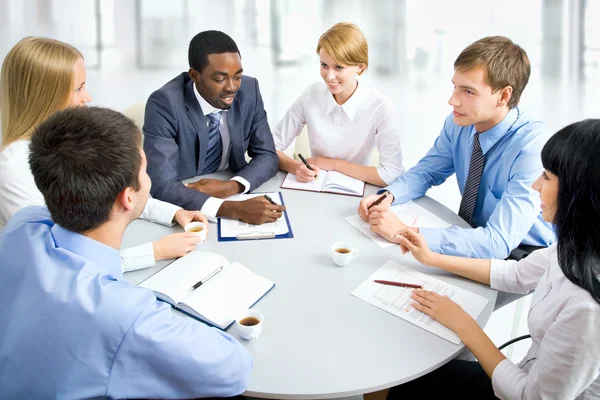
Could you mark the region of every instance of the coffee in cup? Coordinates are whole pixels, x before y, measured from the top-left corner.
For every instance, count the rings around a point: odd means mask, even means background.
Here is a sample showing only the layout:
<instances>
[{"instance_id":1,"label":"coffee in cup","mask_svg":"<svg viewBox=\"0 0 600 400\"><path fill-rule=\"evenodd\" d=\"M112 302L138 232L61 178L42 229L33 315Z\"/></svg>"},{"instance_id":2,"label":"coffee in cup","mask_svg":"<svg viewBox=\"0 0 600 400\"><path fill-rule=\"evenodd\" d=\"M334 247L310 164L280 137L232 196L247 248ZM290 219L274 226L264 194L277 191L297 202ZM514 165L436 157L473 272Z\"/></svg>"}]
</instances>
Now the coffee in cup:
<instances>
[{"instance_id":1,"label":"coffee in cup","mask_svg":"<svg viewBox=\"0 0 600 400\"><path fill-rule=\"evenodd\" d=\"M264 318L263 314L260 311L252 309L248 309L237 318L235 323L237 331L239 332L241 337L247 340L253 340L257 338L262 331L262 329Z\"/></svg>"},{"instance_id":2,"label":"coffee in cup","mask_svg":"<svg viewBox=\"0 0 600 400\"><path fill-rule=\"evenodd\" d=\"M359 251L352 246L351 244L343 242L337 242L332 245L331 250L331 255L333 260L336 265L340 266L344 266L348 265L351 261L359 255Z\"/></svg>"},{"instance_id":3,"label":"coffee in cup","mask_svg":"<svg viewBox=\"0 0 600 400\"><path fill-rule=\"evenodd\" d=\"M206 240L207 236L207 227L204 223L196 221L195 221L185 225L184 229L187 233L188 232L192 233L197 236L201 239L199 243L197 244L199 244Z\"/></svg>"}]
</instances>

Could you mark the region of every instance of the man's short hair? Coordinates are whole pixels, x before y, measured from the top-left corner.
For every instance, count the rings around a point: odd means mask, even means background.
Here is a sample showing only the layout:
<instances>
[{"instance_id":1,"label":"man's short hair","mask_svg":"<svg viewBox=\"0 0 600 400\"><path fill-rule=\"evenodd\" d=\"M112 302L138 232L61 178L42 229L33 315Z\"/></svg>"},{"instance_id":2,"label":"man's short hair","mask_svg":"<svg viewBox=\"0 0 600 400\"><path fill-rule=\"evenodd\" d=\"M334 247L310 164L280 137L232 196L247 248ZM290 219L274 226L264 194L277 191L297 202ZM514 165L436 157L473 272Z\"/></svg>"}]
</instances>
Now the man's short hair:
<instances>
[{"instance_id":1,"label":"man's short hair","mask_svg":"<svg viewBox=\"0 0 600 400\"><path fill-rule=\"evenodd\" d=\"M508 38L501 36L490 36L476 41L463 50L454 63L454 70L467 71L479 68L483 68L486 75L486 81L492 88L494 92L507 86L511 86L513 90L511 98L508 103L509 109L518 105L521 95L527 84L530 76L531 67L530 62L526 53L520 46L514 43Z\"/></svg>"},{"instance_id":2,"label":"man's short hair","mask_svg":"<svg viewBox=\"0 0 600 400\"><path fill-rule=\"evenodd\" d=\"M37 186L43 195L53 221L63 227L74 232L81 233L95 228L108 221L115 201L119 193L128 187L132 187L136 191L140 189L139 176L142 161L141 152L141 133L133 121L120 113L106 108L92 107L76 107L57 112L36 128L31 138L29 164Z\"/></svg>"},{"instance_id":3,"label":"man's short hair","mask_svg":"<svg viewBox=\"0 0 600 400\"><path fill-rule=\"evenodd\" d=\"M242 57L234 40L230 36L220 31L210 30L198 33L190 42L188 53L188 59L190 68L200 72L208 65L208 57L210 54L237 53Z\"/></svg>"}]
</instances>

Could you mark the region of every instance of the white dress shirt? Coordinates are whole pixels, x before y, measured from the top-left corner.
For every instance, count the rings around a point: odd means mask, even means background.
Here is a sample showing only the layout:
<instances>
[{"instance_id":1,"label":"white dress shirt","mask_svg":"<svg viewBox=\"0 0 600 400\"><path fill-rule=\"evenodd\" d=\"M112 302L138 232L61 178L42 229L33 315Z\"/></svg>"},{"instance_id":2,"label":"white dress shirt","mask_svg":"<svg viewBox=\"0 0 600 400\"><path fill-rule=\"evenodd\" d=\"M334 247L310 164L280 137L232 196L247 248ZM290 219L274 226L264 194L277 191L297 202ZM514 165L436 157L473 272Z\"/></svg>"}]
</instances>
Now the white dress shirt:
<instances>
[{"instance_id":1,"label":"white dress shirt","mask_svg":"<svg viewBox=\"0 0 600 400\"><path fill-rule=\"evenodd\" d=\"M221 115L219 129L221 135L223 151L218 171L229 169L229 154L231 150L231 143L227 120L227 110L222 110L214 107L201 96L197 90L195 85L193 85L194 93L205 116L209 115L209 114L221 112ZM215 222L218 211L224 201L224 199L209 197L204 204L201 211L211 221ZM244 191L241 193L248 193L250 189L250 183L245 179L239 176L236 176L230 179L236 181L244 186ZM209 121L206 117L206 123L208 128Z\"/></svg>"},{"instance_id":2,"label":"white dress shirt","mask_svg":"<svg viewBox=\"0 0 600 400\"><path fill-rule=\"evenodd\" d=\"M18 210L30 205L38 205L45 206L45 200L36 185L28 163L30 140L20 140L12 143L0 152L0 232L9 220ZM121 251L121 263L122 271L126 272L149 267L155 265L155 258L152 243L147 243L127 249ZM169 226L173 225L173 218L179 207L150 197L140 218L145 219Z\"/></svg>"},{"instance_id":3,"label":"white dress shirt","mask_svg":"<svg viewBox=\"0 0 600 400\"><path fill-rule=\"evenodd\" d=\"M511 261L493 260L491 266L491 287L499 290L523 294L534 290L528 317L528 325L532 340L532 345L524 359L517 365L506 359L499 363L492 375L492 383L496 396L503 399L600 399L600 341L598 337L600 330L600 306L587 291L569 281L563 273L558 264L556 243L548 248L536 251L521 261Z\"/></svg>"},{"instance_id":4,"label":"white dress shirt","mask_svg":"<svg viewBox=\"0 0 600 400\"><path fill-rule=\"evenodd\" d=\"M309 85L289 109L273 131L273 135L276 148L281 151L285 150L300 133L305 124L307 128L312 157L321 156L336 159L341 159L355 164L368 165L373 150L377 145L380 165L377 169L380 178L388 184L392 183L397 177L404 173L399 133L394 121L394 111L390 100L363 83L359 83L353 95L342 105L338 105L323 81Z\"/></svg>"}]
</instances>

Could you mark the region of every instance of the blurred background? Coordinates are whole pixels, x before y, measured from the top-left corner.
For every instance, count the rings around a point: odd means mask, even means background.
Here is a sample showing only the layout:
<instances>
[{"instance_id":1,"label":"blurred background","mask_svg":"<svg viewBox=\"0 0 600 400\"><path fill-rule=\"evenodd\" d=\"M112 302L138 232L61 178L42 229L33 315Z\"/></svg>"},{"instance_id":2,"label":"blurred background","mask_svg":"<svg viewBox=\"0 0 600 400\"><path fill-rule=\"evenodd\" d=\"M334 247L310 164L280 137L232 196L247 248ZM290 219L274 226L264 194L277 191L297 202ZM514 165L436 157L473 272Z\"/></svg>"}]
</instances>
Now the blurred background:
<instances>
[{"instance_id":1,"label":"blurred background","mask_svg":"<svg viewBox=\"0 0 600 400\"><path fill-rule=\"evenodd\" d=\"M271 127L275 125L306 85L319 80L319 59L315 52L318 37L334 23L345 21L354 22L362 29L369 42L370 57L369 70L361 79L391 98L395 104L398 126L402 134L404 163L408 170L424 155L439 133L444 119L452 110L447 104L452 88L453 62L463 48L479 38L490 35L506 35L526 50L532 63L532 76L520 102L523 110L546 122L551 133L579 119L600 116L600 0L345 0L168 0L0 0L0 60L23 37L33 35L52 37L72 44L83 53L88 70L87 87L93 99L91 104L122 110L146 100L149 94L183 71L188 71L187 49L190 39L198 32L209 29L221 30L233 37L241 51L244 73L258 78ZM495 312L486 330L498 344L526 331L528 303L526 299ZM454 178L430 191L429 195L456 211L461 200ZM527 343L508 350L513 360L522 356Z\"/></svg>"}]
</instances>

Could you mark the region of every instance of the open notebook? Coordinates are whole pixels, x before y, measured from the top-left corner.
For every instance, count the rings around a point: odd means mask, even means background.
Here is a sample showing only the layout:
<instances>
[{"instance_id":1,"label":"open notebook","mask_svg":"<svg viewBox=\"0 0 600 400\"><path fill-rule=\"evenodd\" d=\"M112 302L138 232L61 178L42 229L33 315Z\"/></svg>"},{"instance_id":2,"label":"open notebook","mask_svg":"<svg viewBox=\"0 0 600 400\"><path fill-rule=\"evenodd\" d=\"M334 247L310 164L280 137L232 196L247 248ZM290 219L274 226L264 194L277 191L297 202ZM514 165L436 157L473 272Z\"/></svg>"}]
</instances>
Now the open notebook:
<instances>
[{"instance_id":1,"label":"open notebook","mask_svg":"<svg viewBox=\"0 0 600 400\"><path fill-rule=\"evenodd\" d=\"M221 329L226 329L235 319L241 313L252 306L270 290L274 287L274 283L256 274L244 266L236 262L230 263L222 256L214 253L197 251L196 250L175 261L143 282L139 286L153 290L158 298L169 303L176 308L186 313ZM189 290L200 281L206 282L193 290ZM214 271L218 271L215 275L205 281Z\"/></svg>"},{"instance_id":2,"label":"open notebook","mask_svg":"<svg viewBox=\"0 0 600 400\"><path fill-rule=\"evenodd\" d=\"M297 181L294 174L288 173L281 186L282 188L304 190L309 191L322 192L351 195L362 197L364 194L365 186L364 182L335 171L327 171L321 170L318 175L318 179L316 179L312 182L308 183L302 183Z\"/></svg>"}]
</instances>

